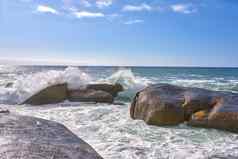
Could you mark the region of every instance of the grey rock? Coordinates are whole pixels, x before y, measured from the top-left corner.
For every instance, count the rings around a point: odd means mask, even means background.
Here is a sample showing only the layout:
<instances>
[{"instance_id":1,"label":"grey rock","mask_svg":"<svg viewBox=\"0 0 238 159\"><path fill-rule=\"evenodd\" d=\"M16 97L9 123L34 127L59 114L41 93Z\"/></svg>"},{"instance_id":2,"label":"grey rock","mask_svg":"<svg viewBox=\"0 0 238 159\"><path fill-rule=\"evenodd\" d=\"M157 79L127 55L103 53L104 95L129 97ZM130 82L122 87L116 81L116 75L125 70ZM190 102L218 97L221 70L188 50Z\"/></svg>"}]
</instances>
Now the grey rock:
<instances>
[{"instance_id":1,"label":"grey rock","mask_svg":"<svg viewBox=\"0 0 238 159\"><path fill-rule=\"evenodd\" d=\"M3 159L103 159L93 148L70 131L64 126L55 122L37 118L17 115L13 114L0 113L0 158Z\"/></svg>"}]
</instances>

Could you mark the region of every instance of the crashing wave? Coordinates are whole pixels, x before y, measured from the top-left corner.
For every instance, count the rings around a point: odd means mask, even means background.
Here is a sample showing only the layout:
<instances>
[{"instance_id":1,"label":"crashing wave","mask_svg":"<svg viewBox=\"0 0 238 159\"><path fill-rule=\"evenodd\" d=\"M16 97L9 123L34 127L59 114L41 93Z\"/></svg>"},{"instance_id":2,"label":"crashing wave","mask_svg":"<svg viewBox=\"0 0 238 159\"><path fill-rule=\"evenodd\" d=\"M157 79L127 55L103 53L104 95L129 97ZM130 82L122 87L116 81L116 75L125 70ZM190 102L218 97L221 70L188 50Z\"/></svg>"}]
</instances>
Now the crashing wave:
<instances>
[{"instance_id":1,"label":"crashing wave","mask_svg":"<svg viewBox=\"0 0 238 159\"><path fill-rule=\"evenodd\" d=\"M95 79L86 73L82 71L77 67L68 67L64 70L52 70L34 73L26 74L21 75L16 77L16 79L13 84L10 88L6 88L2 87L0 93L2 96L1 101L6 101L3 103L9 103L16 104L21 102L28 98L32 95L45 88L52 85L58 84L67 83L69 89L75 89L82 88L88 84L93 83L106 83L111 84L120 83L124 87L125 91L119 94L119 99L125 101L130 100L138 90L142 89L147 86L153 82L147 78L134 75L131 69L122 68L113 73L112 75L107 78L99 79Z\"/></svg>"},{"instance_id":2,"label":"crashing wave","mask_svg":"<svg viewBox=\"0 0 238 159\"><path fill-rule=\"evenodd\" d=\"M17 78L17 80L16 80L11 88L7 88L1 89L0 95L1 94L5 94L5 101L11 101L15 103L18 103L25 100L26 99L37 92L49 86L57 84L67 83L69 89L73 88L75 89L84 87L87 84L91 82L91 77L87 74L76 67L69 67L62 71L49 70L51 71L42 72L31 74L25 75L25 74Z\"/></svg>"}]
</instances>

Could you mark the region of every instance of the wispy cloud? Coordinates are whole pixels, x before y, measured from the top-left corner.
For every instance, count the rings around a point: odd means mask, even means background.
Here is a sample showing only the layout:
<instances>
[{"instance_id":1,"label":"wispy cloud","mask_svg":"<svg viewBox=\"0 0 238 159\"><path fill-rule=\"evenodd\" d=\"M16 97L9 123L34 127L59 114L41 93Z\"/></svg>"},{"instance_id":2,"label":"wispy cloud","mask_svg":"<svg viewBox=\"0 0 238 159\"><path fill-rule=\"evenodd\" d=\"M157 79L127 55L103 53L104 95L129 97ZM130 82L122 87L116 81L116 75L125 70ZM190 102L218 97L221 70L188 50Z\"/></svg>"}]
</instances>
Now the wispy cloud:
<instances>
[{"instance_id":1,"label":"wispy cloud","mask_svg":"<svg viewBox=\"0 0 238 159\"><path fill-rule=\"evenodd\" d=\"M197 9L191 4L173 4L175 5L171 5L170 7L172 10L173 11L178 13L189 14L197 12Z\"/></svg>"},{"instance_id":2,"label":"wispy cloud","mask_svg":"<svg viewBox=\"0 0 238 159\"><path fill-rule=\"evenodd\" d=\"M104 17L105 15L103 13L99 12L91 12L85 11L81 11L79 12L74 12L73 14L78 18L95 18Z\"/></svg>"},{"instance_id":3,"label":"wispy cloud","mask_svg":"<svg viewBox=\"0 0 238 159\"><path fill-rule=\"evenodd\" d=\"M48 13L55 14L59 14L59 12L55 9L49 6L45 5L38 5L36 10L37 12Z\"/></svg>"},{"instance_id":4,"label":"wispy cloud","mask_svg":"<svg viewBox=\"0 0 238 159\"><path fill-rule=\"evenodd\" d=\"M129 25L141 23L144 23L144 20L138 19L134 20L131 20L124 23L124 24Z\"/></svg>"},{"instance_id":5,"label":"wispy cloud","mask_svg":"<svg viewBox=\"0 0 238 159\"><path fill-rule=\"evenodd\" d=\"M133 12L138 11L136 12L143 11L151 11L152 9L153 8L149 5L145 3L138 5L125 5L122 9L122 11L128 11Z\"/></svg>"},{"instance_id":6,"label":"wispy cloud","mask_svg":"<svg viewBox=\"0 0 238 159\"><path fill-rule=\"evenodd\" d=\"M113 0L97 0L96 2L96 6L99 8L109 7L111 4L112 6Z\"/></svg>"}]
</instances>

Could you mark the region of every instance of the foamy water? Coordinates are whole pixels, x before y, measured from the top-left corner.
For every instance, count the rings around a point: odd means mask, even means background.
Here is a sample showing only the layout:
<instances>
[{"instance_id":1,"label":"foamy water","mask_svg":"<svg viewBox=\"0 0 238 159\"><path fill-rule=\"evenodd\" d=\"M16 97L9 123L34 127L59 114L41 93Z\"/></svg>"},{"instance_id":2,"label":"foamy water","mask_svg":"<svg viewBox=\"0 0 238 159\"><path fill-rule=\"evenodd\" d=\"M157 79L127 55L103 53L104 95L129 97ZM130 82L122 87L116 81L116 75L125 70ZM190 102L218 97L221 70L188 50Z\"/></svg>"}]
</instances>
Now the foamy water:
<instances>
[{"instance_id":1,"label":"foamy water","mask_svg":"<svg viewBox=\"0 0 238 159\"><path fill-rule=\"evenodd\" d=\"M237 92L238 80L238 70L223 70L210 69L206 70L194 69L187 69L145 68L99 68L53 67L18 67L0 66L0 107L5 107L18 114L38 117L55 121L63 124L81 138L87 142L100 154L106 159L197 159L238 158L238 135L212 129L204 129L187 127L183 124L173 127L164 127L148 126L142 121L136 120L132 120L129 115L130 100L137 91L153 83L160 82L186 86L200 87L204 88ZM117 99L126 105L93 104L85 103L74 103L68 102L52 105L37 106L21 105L15 105L48 85L68 82L70 88L75 88L82 87L89 83L99 83L103 82L108 83L120 83L127 89ZM5 86L10 82L14 83L8 87Z\"/></svg>"},{"instance_id":2,"label":"foamy water","mask_svg":"<svg viewBox=\"0 0 238 159\"><path fill-rule=\"evenodd\" d=\"M77 103L66 103L68 102L55 105L49 105L38 107L20 106L11 106L10 111L25 115L33 116L55 121L63 124L78 136L87 142L106 159L200 159L217 158L221 157L229 159L233 157L238 158L238 135L226 132L210 129L191 128L182 124L175 127L162 127L148 126L142 121L134 120L130 119L128 111L129 107L129 104L123 105L91 104Z\"/></svg>"}]
</instances>

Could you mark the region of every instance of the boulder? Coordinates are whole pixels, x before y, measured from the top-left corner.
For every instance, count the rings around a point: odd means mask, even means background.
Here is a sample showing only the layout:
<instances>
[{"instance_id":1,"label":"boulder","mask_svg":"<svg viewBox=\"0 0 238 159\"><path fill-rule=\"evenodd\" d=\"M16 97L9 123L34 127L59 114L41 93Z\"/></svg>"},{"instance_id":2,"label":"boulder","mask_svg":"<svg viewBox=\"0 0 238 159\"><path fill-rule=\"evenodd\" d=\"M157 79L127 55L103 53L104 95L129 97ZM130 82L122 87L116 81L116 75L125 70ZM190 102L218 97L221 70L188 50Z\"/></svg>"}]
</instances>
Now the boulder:
<instances>
[{"instance_id":1,"label":"boulder","mask_svg":"<svg viewBox=\"0 0 238 159\"><path fill-rule=\"evenodd\" d=\"M216 102L213 107L212 109L206 111L206 115L202 116L199 117L199 114L195 113L191 116L191 118L188 123L188 125L192 126L201 127L213 128L225 130L238 133L238 94L230 93L222 93L220 97L221 98L216 98Z\"/></svg>"},{"instance_id":2,"label":"boulder","mask_svg":"<svg viewBox=\"0 0 238 159\"><path fill-rule=\"evenodd\" d=\"M192 126L200 127L215 128L234 132L238 132L238 94L234 93L227 92L213 91L198 88L182 87L166 84L157 84L148 87L141 91L136 94L130 108L130 116L134 119L139 119L144 120L147 124L158 125L158 126L165 125L174 125L185 122Z\"/></svg>"},{"instance_id":3,"label":"boulder","mask_svg":"<svg viewBox=\"0 0 238 159\"><path fill-rule=\"evenodd\" d=\"M67 84L58 84L56 85L50 86L42 90L29 98L22 103L23 104L40 105L47 104L51 104L63 102L66 98L67 100Z\"/></svg>"},{"instance_id":4,"label":"boulder","mask_svg":"<svg viewBox=\"0 0 238 159\"><path fill-rule=\"evenodd\" d=\"M114 99L112 95L107 92L99 90L88 89L84 89L82 90L72 90L68 92L69 96L68 95L68 100L74 102L88 102L105 103L113 103Z\"/></svg>"},{"instance_id":5,"label":"boulder","mask_svg":"<svg viewBox=\"0 0 238 159\"><path fill-rule=\"evenodd\" d=\"M108 103L113 103L114 99L114 97L116 97L119 92L123 91L123 87L119 84L112 85L108 84L90 84L85 87L87 88L73 90L69 90L68 93L68 97L69 101L78 102L91 102Z\"/></svg>"},{"instance_id":6,"label":"boulder","mask_svg":"<svg viewBox=\"0 0 238 159\"><path fill-rule=\"evenodd\" d=\"M119 94L118 93L124 90L122 85L118 83L114 84L116 85L108 84L93 84L87 85L87 89L90 89L104 91L109 93L114 97L115 97Z\"/></svg>"},{"instance_id":7,"label":"boulder","mask_svg":"<svg viewBox=\"0 0 238 159\"><path fill-rule=\"evenodd\" d=\"M12 87L14 83L12 82L8 82L5 86L5 88L11 88Z\"/></svg>"},{"instance_id":8,"label":"boulder","mask_svg":"<svg viewBox=\"0 0 238 159\"><path fill-rule=\"evenodd\" d=\"M23 104L39 105L48 104L53 104L62 102L67 99L70 101L75 102L92 102L109 103L113 103L114 99L120 91L123 91L123 87L119 84L112 85L108 84L92 84L88 85L84 88L71 90L68 90L67 85L68 84L59 84L51 86L50 86L40 91L29 98L22 103Z\"/></svg>"},{"instance_id":9,"label":"boulder","mask_svg":"<svg viewBox=\"0 0 238 159\"><path fill-rule=\"evenodd\" d=\"M3 159L66 159L103 159L93 148L70 131L64 126L55 122L32 117L22 116L14 114L5 114L0 113L0 158Z\"/></svg>"},{"instance_id":10,"label":"boulder","mask_svg":"<svg viewBox=\"0 0 238 159\"><path fill-rule=\"evenodd\" d=\"M179 87L167 85L155 85L145 89L140 92L138 92L133 100L130 110L130 114L133 119L139 119L144 120L147 124L154 125L160 125L158 126L167 125L175 125L180 123L184 121L184 114L183 107L180 106L184 103L183 97L182 93L183 89Z\"/></svg>"}]
</instances>

